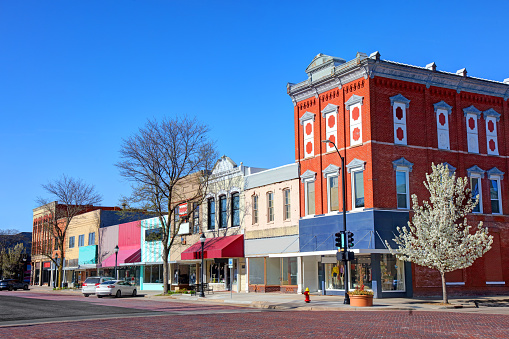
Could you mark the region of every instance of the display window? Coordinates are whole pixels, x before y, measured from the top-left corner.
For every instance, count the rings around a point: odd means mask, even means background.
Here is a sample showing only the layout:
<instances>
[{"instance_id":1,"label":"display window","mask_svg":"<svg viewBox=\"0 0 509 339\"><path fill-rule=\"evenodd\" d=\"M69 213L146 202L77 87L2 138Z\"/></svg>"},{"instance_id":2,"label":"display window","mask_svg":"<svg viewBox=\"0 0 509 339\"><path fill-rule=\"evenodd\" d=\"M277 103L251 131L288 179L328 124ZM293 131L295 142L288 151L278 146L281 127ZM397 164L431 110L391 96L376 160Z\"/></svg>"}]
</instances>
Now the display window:
<instances>
[{"instance_id":1,"label":"display window","mask_svg":"<svg viewBox=\"0 0 509 339\"><path fill-rule=\"evenodd\" d=\"M345 289L345 267L342 262L338 262L333 264L325 264L325 289Z\"/></svg>"},{"instance_id":2,"label":"display window","mask_svg":"<svg viewBox=\"0 0 509 339\"><path fill-rule=\"evenodd\" d=\"M371 256L356 256L354 260L350 262L351 288L355 289L359 288L364 284L364 289L368 290L372 290L372 277Z\"/></svg>"},{"instance_id":3,"label":"display window","mask_svg":"<svg viewBox=\"0 0 509 339\"><path fill-rule=\"evenodd\" d=\"M381 270L382 290L383 292L398 291L405 291L404 262L398 259L393 255L389 254L383 254L382 259L380 264Z\"/></svg>"}]
</instances>

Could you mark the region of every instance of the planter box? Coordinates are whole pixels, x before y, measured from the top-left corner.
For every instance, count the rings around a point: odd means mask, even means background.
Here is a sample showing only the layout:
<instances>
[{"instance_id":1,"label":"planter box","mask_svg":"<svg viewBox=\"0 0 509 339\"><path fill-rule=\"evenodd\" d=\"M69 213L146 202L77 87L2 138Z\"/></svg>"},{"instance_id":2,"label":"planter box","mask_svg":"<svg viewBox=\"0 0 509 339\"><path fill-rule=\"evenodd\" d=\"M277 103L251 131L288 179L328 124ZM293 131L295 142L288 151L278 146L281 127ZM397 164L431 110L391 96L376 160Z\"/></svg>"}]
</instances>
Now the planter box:
<instances>
[{"instance_id":1,"label":"planter box","mask_svg":"<svg viewBox=\"0 0 509 339\"><path fill-rule=\"evenodd\" d=\"M350 305L356 307L366 307L373 306L373 295L349 295L350 301Z\"/></svg>"}]
</instances>

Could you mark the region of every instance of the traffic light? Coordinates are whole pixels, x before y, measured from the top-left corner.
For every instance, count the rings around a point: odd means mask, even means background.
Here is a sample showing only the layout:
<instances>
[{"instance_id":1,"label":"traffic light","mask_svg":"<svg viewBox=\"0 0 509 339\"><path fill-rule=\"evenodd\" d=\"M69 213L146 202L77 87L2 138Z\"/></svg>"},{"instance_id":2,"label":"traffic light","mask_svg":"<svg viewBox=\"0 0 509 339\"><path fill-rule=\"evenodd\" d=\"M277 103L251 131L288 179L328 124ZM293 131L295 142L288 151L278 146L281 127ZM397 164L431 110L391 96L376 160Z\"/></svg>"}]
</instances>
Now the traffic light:
<instances>
[{"instance_id":1,"label":"traffic light","mask_svg":"<svg viewBox=\"0 0 509 339\"><path fill-rule=\"evenodd\" d=\"M354 234L351 232L347 232L348 242L348 248L352 248L354 245Z\"/></svg>"},{"instance_id":2,"label":"traffic light","mask_svg":"<svg viewBox=\"0 0 509 339\"><path fill-rule=\"evenodd\" d=\"M335 233L335 246L339 248L344 248L344 233L342 230L341 232Z\"/></svg>"}]
</instances>

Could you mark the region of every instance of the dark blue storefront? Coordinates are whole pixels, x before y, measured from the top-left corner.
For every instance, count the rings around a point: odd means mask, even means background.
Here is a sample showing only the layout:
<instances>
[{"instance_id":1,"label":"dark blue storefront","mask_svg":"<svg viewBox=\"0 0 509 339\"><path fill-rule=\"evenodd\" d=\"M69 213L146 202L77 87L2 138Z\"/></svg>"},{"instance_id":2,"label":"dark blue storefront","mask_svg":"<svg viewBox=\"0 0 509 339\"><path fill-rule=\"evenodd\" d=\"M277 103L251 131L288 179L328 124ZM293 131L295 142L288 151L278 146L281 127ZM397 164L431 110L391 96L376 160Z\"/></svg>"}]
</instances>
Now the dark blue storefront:
<instances>
[{"instance_id":1,"label":"dark blue storefront","mask_svg":"<svg viewBox=\"0 0 509 339\"><path fill-rule=\"evenodd\" d=\"M363 211L347 213L347 230L354 233L354 245L352 249L355 253L356 261L351 263L350 288L353 288L360 284L372 289L377 298L397 297L412 297L412 285L411 264L400 261L390 254L385 244L386 239L392 247L396 247L393 239L398 226L406 226L409 219L409 211L379 210L363 210ZM319 215L306 218L301 218L299 222L300 252L310 254L315 251L322 258L318 263L318 279L326 294L344 294L344 281L334 283L344 268L338 264L334 266L335 240L335 233L343 230L342 213L335 214ZM361 273L356 272L357 268L361 269Z\"/></svg>"}]
</instances>

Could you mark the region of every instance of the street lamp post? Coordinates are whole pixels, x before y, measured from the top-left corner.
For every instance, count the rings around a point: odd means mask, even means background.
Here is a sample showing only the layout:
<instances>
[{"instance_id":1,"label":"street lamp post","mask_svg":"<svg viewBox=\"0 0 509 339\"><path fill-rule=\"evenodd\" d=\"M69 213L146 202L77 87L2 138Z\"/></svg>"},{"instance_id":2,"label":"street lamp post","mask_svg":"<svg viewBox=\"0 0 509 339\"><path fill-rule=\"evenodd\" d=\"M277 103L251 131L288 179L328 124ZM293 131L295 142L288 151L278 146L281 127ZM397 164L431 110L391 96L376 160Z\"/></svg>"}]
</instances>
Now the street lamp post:
<instances>
[{"instance_id":1,"label":"street lamp post","mask_svg":"<svg viewBox=\"0 0 509 339\"><path fill-rule=\"evenodd\" d=\"M115 253L115 279L118 280L117 261L118 257L118 254L119 248L117 244L114 249Z\"/></svg>"},{"instance_id":2,"label":"street lamp post","mask_svg":"<svg viewBox=\"0 0 509 339\"><path fill-rule=\"evenodd\" d=\"M342 182L342 188L343 210L343 230L345 233L346 238L346 233L347 229L346 224L346 188L345 165L345 159L341 155L337 147L333 141L329 140L322 140L323 143L331 143L334 147L337 153L341 160ZM348 241L345 239L344 250L345 254L343 258L345 271L345 295L344 304L350 304L350 300L348 292L349 281L348 276L348 260L347 256L348 250Z\"/></svg>"},{"instance_id":3,"label":"street lamp post","mask_svg":"<svg viewBox=\"0 0 509 339\"><path fill-rule=\"evenodd\" d=\"M200 237L201 247L201 288L200 297L205 297L204 290L204 245L206 238L204 234L202 233Z\"/></svg>"}]
</instances>

